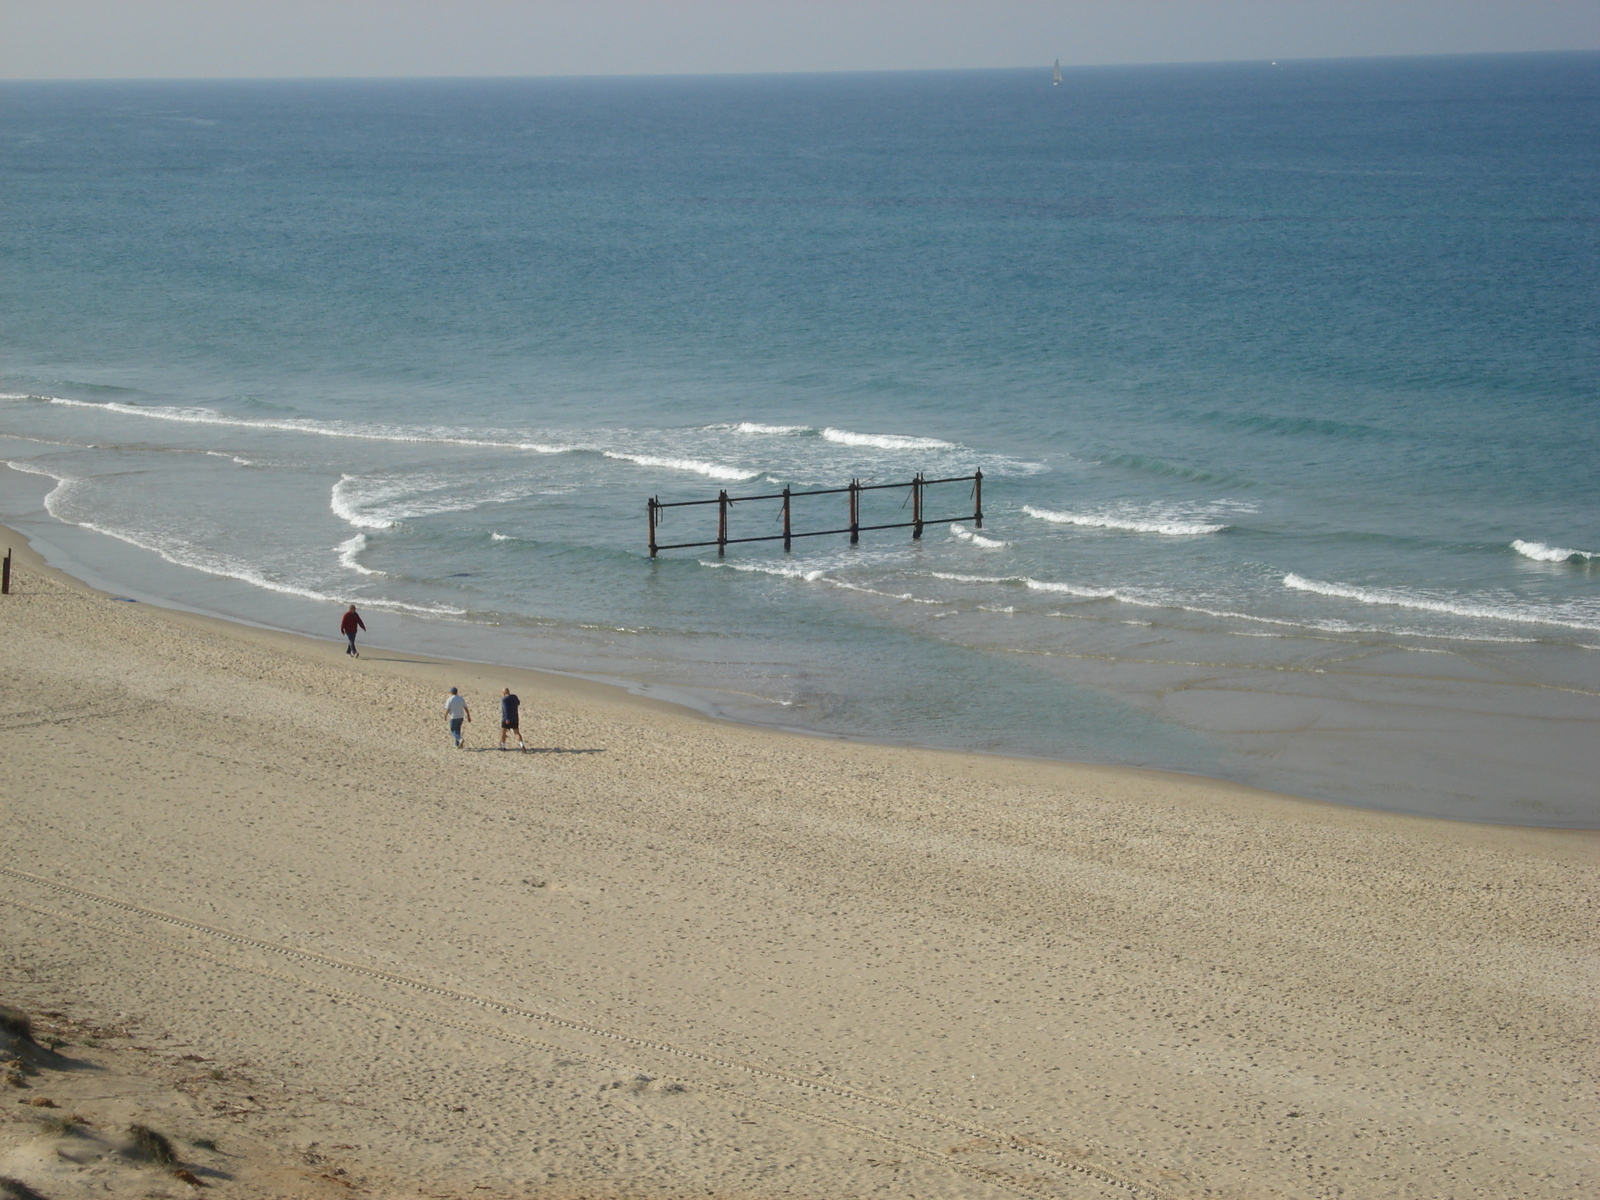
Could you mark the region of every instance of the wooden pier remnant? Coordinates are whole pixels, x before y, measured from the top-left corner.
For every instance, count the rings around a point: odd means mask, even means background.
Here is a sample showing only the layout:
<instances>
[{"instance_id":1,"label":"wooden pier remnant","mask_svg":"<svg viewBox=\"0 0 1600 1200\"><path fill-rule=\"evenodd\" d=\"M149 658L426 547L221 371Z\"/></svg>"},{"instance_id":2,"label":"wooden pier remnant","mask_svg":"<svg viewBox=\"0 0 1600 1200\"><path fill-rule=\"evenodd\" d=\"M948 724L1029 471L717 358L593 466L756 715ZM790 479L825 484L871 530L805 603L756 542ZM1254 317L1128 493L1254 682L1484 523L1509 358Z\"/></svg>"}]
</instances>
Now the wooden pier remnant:
<instances>
[{"instance_id":1,"label":"wooden pier remnant","mask_svg":"<svg viewBox=\"0 0 1600 1200\"><path fill-rule=\"evenodd\" d=\"M983 473L979 470L970 475L927 480L921 473L905 483L865 484L854 478L847 487L794 492L787 485L781 492L732 497L724 488L715 499L663 502L654 496L647 500L648 550L652 559L662 550L716 546L719 557L725 555L727 545L782 540L785 552L790 551L795 538L849 533L852 545L858 543L862 532L910 527L913 540L921 540L925 524L970 520L976 528L983 528L982 491ZM657 537L664 510L711 505L718 505L717 536L711 540L659 543ZM792 527L792 500L796 497L848 495L847 523L844 527L797 532ZM781 499L781 534L731 538L729 534L729 513L735 504ZM908 488L912 514L911 521L861 525L861 492L894 490ZM971 482L972 512L929 521L924 518L924 491L932 485Z\"/></svg>"}]
</instances>

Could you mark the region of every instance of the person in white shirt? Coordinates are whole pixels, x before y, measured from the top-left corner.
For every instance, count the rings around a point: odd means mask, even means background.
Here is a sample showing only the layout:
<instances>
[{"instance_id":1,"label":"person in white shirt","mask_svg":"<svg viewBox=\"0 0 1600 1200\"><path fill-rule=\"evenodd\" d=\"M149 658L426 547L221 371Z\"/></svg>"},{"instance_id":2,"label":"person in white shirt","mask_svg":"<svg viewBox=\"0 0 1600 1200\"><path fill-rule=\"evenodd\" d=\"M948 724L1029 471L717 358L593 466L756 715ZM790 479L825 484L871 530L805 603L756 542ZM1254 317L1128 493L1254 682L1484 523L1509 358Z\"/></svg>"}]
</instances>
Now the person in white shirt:
<instances>
[{"instance_id":1,"label":"person in white shirt","mask_svg":"<svg viewBox=\"0 0 1600 1200\"><path fill-rule=\"evenodd\" d=\"M464 748L464 743L462 730L464 721L468 722L472 720L470 709L464 698L459 693L457 688L452 687L445 701L445 714L448 720L450 733L457 748Z\"/></svg>"}]
</instances>

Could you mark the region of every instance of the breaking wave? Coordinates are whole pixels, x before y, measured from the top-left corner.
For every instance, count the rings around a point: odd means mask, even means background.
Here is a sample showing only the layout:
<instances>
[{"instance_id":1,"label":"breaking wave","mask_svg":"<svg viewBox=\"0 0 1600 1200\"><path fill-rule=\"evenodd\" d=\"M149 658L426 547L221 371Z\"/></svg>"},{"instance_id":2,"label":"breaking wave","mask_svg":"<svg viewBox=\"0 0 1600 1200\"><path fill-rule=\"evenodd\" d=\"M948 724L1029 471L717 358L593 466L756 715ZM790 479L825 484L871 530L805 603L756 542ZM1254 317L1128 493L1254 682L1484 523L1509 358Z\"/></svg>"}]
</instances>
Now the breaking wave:
<instances>
[{"instance_id":1,"label":"breaking wave","mask_svg":"<svg viewBox=\"0 0 1600 1200\"><path fill-rule=\"evenodd\" d=\"M828 568L805 568L742 563L733 563L697 560L701 566L717 569L726 569L741 572L763 574L812 582L822 579Z\"/></svg>"},{"instance_id":2,"label":"breaking wave","mask_svg":"<svg viewBox=\"0 0 1600 1200\"><path fill-rule=\"evenodd\" d=\"M1450 598L1440 598L1389 589L1370 589L1334 582L1318 581L1289 572L1283 579L1284 587L1367 604L1392 606L1484 620L1525 624L1541 624L1588 630L1600 630L1600 622L1576 620L1547 606L1516 607L1509 605L1466 601Z\"/></svg>"},{"instance_id":3,"label":"breaking wave","mask_svg":"<svg viewBox=\"0 0 1600 1200\"><path fill-rule=\"evenodd\" d=\"M117 401L85 401L58 397L8 396L65 406L94 409L121 415L179 423L305 434L325 437L399 443L420 443L519 451L555 455L595 451L610 459L646 466L688 471L721 480L742 481L756 478L760 472L695 459L644 454L592 444L523 440L508 432L500 436L462 436L455 431L439 427L388 426L301 418L257 418L230 416L204 407L144 406Z\"/></svg>"},{"instance_id":4,"label":"breaking wave","mask_svg":"<svg viewBox=\"0 0 1600 1200\"><path fill-rule=\"evenodd\" d=\"M929 570L930 577L957 582L1009 586L1091 600L1110 600L1141 607L1187 612L1225 620L1236 620L1294 629L1343 634L1369 634L1515 644L1532 642L1539 639L1476 634L1470 635L1411 629L1394 629L1333 619L1294 619L1267 616L1211 607L1169 594L1132 592L1115 588L1101 588L1037 579L1025 575L987 576Z\"/></svg>"},{"instance_id":5,"label":"breaking wave","mask_svg":"<svg viewBox=\"0 0 1600 1200\"><path fill-rule=\"evenodd\" d=\"M1125 599L1115 589L1083 587L1079 585L1039 580L1023 575L995 577L936 571L929 571L927 576L956 582L1022 586L1031 590L1070 595L1088 599Z\"/></svg>"},{"instance_id":6,"label":"breaking wave","mask_svg":"<svg viewBox=\"0 0 1600 1200\"><path fill-rule=\"evenodd\" d=\"M385 572L366 567L358 561L358 557L367 547L367 537L365 533L358 533L337 547L339 561L341 565L360 574L371 576L383 576Z\"/></svg>"},{"instance_id":7,"label":"breaking wave","mask_svg":"<svg viewBox=\"0 0 1600 1200\"><path fill-rule=\"evenodd\" d=\"M122 415L180 423L298 433L335 438L390 442L442 444L520 450L546 454L569 453L582 448L577 446L483 437L462 437L442 428L370 425L347 422L329 422L308 418L250 418L229 416L204 407L145 406L116 401L86 401L57 397L30 397L25 398L62 406L96 409Z\"/></svg>"},{"instance_id":8,"label":"breaking wave","mask_svg":"<svg viewBox=\"0 0 1600 1200\"><path fill-rule=\"evenodd\" d=\"M1549 562L1580 562L1600 559L1600 554L1573 549L1550 546L1544 543L1523 541L1518 539L1509 544L1520 555L1536 561Z\"/></svg>"},{"instance_id":9,"label":"breaking wave","mask_svg":"<svg viewBox=\"0 0 1600 1200\"><path fill-rule=\"evenodd\" d=\"M45 510L54 519L122 542L153 554L170 564L217 577L232 579L265 590L331 604L345 604L356 600L368 607L438 616L464 616L468 610L446 605L421 605L366 595L336 594L272 579L250 564L202 549L179 539L161 538L150 533L124 531L89 521L73 519L62 512L61 505L73 486L84 481L19 462L7 462L7 466L17 470L56 479L57 485L44 499Z\"/></svg>"},{"instance_id":10,"label":"breaking wave","mask_svg":"<svg viewBox=\"0 0 1600 1200\"><path fill-rule=\"evenodd\" d=\"M656 467L698 473L717 480L740 482L755 479L761 475L760 471L741 468L700 460L631 453L613 450L602 450L602 455L609 459L624 461L647 467Z\"/></svg>"},{"instance_id":11,"label":"breaking wave","mask_svg":"<svg viewBox=\"0 0 1600 1200\"><path fill-rule=\"evenodd\" d=\"M731 426L733 432L751 435L792 435L818 432L813 427L802 425L776 425L745 421ZM713 429L731 428L729 426L712 426Z\"/></svg>"},{"instance_id":12,"label":"breaking wave","mask_svg":"<svg viewBox=\"0 0 1600 1200\"><path fill-rule=\"evenodd\" d=\"M1154 520L1098 514L1086 514L1042 509L1023 504L1022 511L1026 514L1049 522L1089 527L1177 536L1200 535L1221 532L1231 527L1227 525L1173 520Z\"/></svg>"},{"instance_id":13,"label":"breaking wave","mask_svg":"<svg viewBox=\"0 0 1600 1200\"><path fill-rule=\"evenodd\" d=\"M886 434L867 434L829 427L821 429L821 437L825 440L846 446L867 447L890 450L948 450L957 448L954 443L931 438Z\"/></svg>"},{"instance_id":14,"label":"breaking wave","mask_svg":"<svg viewBox=\"0 0 1600 1200\"><path fill-rule=\"evenodd\" d=\"M958 523L952 523L950 527L951 533L958 538L981 548L1002 548L1008 546L1009 542L1003 540L990 538L975 532Z\"/></svg>"},{"instance_id":15,"label":"breaking wave","mask_svg":"<svg viewBox=\"0 0 1600 1200\"><path fill-rule=\"evenodd\" d=\"M506 492L468 497L443 495L428 496L428 492L444 492L452 482L436 477L401 479L381 479L345 474L330 490L330 509L335 515L357 529L372 530L392 529L401 521L449 512L469 511L483 504L511 497Z\"/></svg>"}]
</instances>

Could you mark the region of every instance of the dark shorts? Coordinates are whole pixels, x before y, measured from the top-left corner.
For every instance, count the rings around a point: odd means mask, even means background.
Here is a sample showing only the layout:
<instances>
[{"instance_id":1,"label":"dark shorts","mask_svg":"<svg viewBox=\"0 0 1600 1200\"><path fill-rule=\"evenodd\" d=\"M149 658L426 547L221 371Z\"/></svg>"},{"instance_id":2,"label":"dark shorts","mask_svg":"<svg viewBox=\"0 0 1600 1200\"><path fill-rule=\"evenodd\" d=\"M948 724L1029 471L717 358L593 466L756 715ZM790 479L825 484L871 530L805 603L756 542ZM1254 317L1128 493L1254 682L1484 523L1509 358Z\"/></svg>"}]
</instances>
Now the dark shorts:
<instances>
[{"instance_id":1,"label":"dark shorts","mask_svg":"<svg viewBox=\"0 0 1600 1200\"><path fill-rule=\"evenodd\" d=\"M517 720L502 720L502 731L515 731L520 732L519 724Z\"/></svg>"}]
</instances>

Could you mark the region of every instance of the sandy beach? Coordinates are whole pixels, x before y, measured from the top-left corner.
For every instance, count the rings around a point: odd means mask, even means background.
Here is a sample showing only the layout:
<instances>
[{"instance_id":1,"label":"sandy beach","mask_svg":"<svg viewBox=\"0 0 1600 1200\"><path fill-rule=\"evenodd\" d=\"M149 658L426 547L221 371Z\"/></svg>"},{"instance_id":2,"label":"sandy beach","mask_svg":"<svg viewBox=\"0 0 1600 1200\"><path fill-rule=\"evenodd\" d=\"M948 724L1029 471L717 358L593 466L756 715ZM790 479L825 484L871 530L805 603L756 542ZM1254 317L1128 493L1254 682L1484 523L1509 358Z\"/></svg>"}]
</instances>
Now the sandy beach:
<instances>
[{"instance_id":1,"label":"sandy beach","mask_svg":"<svg viewBox=\"0 0 1600 1200\"><path fill-rule=\"evenodd\" d=\"M359 660L326 643L113 599L49 570L18 539L12 596L1 597L4 986L0 1001L59 1017L62 1045L7 1097L0 1170L52 1198L190 1191L35 1119L42 1094L108 1131L149 1112L219 1196L656 1197L1573 1197L1596 1185L1595 866L1600 834L1467 825L1315 804L1192 777L852 743L738 727L564 677L433 660L385 646L381 613ZM498 753L497 696L506 685L521 695L529 753ZM452 748L441 711L451 685L474 707L466 751Z\"/></svg>"}]
</instances>

